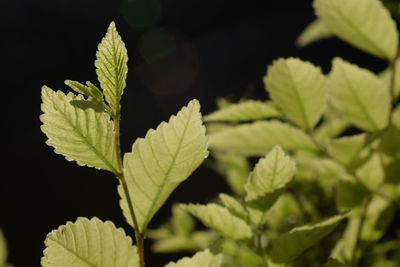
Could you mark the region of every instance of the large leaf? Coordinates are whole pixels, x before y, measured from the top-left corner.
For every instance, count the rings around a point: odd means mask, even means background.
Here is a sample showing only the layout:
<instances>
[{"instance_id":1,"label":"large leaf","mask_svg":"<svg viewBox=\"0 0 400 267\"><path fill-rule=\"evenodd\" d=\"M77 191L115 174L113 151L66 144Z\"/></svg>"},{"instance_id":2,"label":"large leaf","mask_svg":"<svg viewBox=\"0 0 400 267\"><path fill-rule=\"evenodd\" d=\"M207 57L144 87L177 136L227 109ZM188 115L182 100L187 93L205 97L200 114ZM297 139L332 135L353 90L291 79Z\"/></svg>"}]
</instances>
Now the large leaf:
<instances>
[{"instance_id":1,"label":"large leaf","mask_svg":"<svg viewBox=\"0 0 400 267\"><path fill-rule=\"evenodd\" d=\"M77 96L71 93L67 95L60 91L56 92L45 86L42 89L42 103L41 108L44 113L39 117L43 124L40 129L47 135L48 139L46 143L54 147L56 153L64 155L68 161L74 160L80 165L86 165L110 171L116 174L120 172L117 162L117 155L115 150L114 131L114 125L107 113L103 112L97 112L92 108L88 108L84 109L74 104L75 102L82 103L88 102L80 95Z\"/></svg>"},{"instance_id":2,"label":"large leaf","mask_svg":"<svg viewBox=\"0 0 400 267\"><path fill-rule=\"evenodd\" d=\"M294 228L290 232L283 234L279 236L275 239L271 241L271 246L268 252L269 256L273 262L282 263L287 263L292 261L300 255L307 249L319 242L323 238L331 232L345 216L343 215L336 215L320 222L306 225Z\"/></svg>"},{"instance_id":3,"label":"large leaf","mask_svg":"<svg viewBox=\"0 0 400 267\"><path fill-rule=\"evenodd\" d=\"M390 106L390 96L383 81L366 69L362 69L357 66L344 61L339 58L335 58L333 62L333 69L328 84L333 104L351 123L360 128L367 131L374 131L382 129L387 125Z\"/></svg>"},{"instance_id":4,"label":"large leaf","mask_svg":"<svg viewBox=\"0 0 400 267\"><path fill-rule=\"evenodd\" d=\"M295 164L284 152L280 147L276 147L257 163L253 171L250 175L247 183L245 187L247 195L246 196L246 201L250 202L258 199L267 197L284 188L292 179L296 169Z\"/></svg>"},{"instance_id":5,"label":"large leaf","mask_svg":"<svg viewBox=\"0 0 400 267\"><path fill-rule=\"evenodd\" d=\"M89 219L80 217L75 223L69 222L48 234L45 241L46 248L44 251L44 256L41 261L42 266L47 267L98 267L102 266L113 267L139 267L137 251L135 246L133 246L131 238L127 236L121 228L116 228L114 224L109 221L103 222L96 218Z\"/></svg>"},{"instance_id":6,"label":"large leaf","mask_svg":"<svg viewBox=\"0 0 400 267\"><path fill-rule=\"evenodd\" d=\"M389 12L385 9L380 0L314 0L314 6L318 17L340 38L350 43L356 47L362 50L382 58L391 60L395 57L398 45L398 34L394 20L390 16Z\"/></svg>"},{"instance_id":7,"label":"large leaf","mask_svg":"<svg viewBox=\"0 0 400 267\"><path fill-rule=\"evenodd\" d=\"M197 100L193 100L176 115L171 117L168 123L163 122L158 126L156 130L151 129L147 132L146 137L137 139L133 145L131 153L126 153L124 157L124 174L132 202L131 203L135 212L140 232L145 230L147 225L155 213L163 204L175 188L189 176L201 163L208 156L207 145L207 139L205 135L205 128L202 123L200 111L200 106ZM128 206L128 200L124 192L122 185L119 185L119 192L122 198L121 202L121 206L128 221L132 225L130 212Z\"/></svg>"},{"instance_id":8,"label":"large leaf","mask_svg":"<svg viewBox=\"0 0 400 267\"><path fill-rule=\"evenodd\" d=\"M232 214L227 208L214 204L200 205L191 204L183 206L183 207L205 224L207 226L214 229L224 236L230 238L237 240L246 239L251 238L252 234L250 226L246 222L240 218Z\"/></svg>"},{"instance_id":9,"label":"large leaf","mask_svg":"<svg viewBox=\"0 0 400 267\"><path fill-rule=\"evenodd\" d=\"M198 252L192 257L191 258L187 257L183 258L177 262L176 263L172 262L166 265L165 267L220 267L222 263L222 254L218 254L216 255L212 254L207 248L206 250L199 252Z\"/></svg>"},{"instance_id":10,"label":"large leaf","mask_svg":"<svg viewBox=\"0 0 400 267\"><path fill-rule=\"evenodd\" d=\"M296 41L296 44L301 47L307 46L311 43L327 38L331 37L334 35L333 33L325 24L321 19L316 19L309 24L300 35Z\"/></svg>"},{"instance_id":11,"label":"large leaf","mask_svg":"<svg viewBox=\"0 0 400 267\"><path fill-rule=\"evenodd\" d=\"M304 129L311 129L319 120L324 109L327 96L327 91L325 85L325 78L320 68L316 67L310 63L302 61L296 58L291 58L287 59L279 59L273 62L272 66L268 67L267 75L263 78L272 99L281 109L287 117L289 119Z\"/></svg>"},{"instance_id":12,"label":"large leaf","mask_svg":"<svg viewBox=\"0 0 400 267\"><path fill-rule=\"evenodd\" d=\"M219 121L236 122L256 120L260 119L264 119L272 117L279 117L280 113L271 103L254 100L249 100L229 105L218 110L204 117L204 120L208 122Z\"/></svg>"},{"instance_id":13,"label":"large leaf","mask_svg":"<svg viewBox=\"0 0 400 267\"><path fill-rule=\"evenodd\" d=\"M245 124L223 130L209 136L209 144L212 149L219 150L239 154L251 156L263 156L271 150L274 146L278 145L287 150L301 149L306 150L316 151L317 149L310 138L302 131L280 121L260 121L249 124Z\"/></svg>"},{"instance_id":14,"label":"large leaf","mask_svg":"<svg viewBox=\"0 0 400 267\"><path fill-rule=\"evenodd\" d=\"M120 100L126 85L126 77L128 69L127 64L128 60L127 51L121 37L118 33L114 22L111 22L105 36L98 46L98 50L96 54L97 59L95 60L96 71L100 85L103 90L106 101L109 103L114 117L119 116L120 108Z\"/></svg>"}]
</instances>

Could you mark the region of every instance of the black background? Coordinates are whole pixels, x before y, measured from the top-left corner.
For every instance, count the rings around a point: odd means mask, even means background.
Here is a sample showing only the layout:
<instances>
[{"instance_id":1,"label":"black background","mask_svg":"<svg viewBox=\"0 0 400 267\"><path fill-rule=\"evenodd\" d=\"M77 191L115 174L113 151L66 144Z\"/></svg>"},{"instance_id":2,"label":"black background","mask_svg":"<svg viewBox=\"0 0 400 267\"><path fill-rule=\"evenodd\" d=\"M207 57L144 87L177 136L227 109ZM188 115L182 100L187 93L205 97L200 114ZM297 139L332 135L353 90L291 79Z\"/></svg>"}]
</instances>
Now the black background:
<instances>
[{"instance_id":1,"label":"black background","mask_svg":"<svg viewBox=\"0 0 400 267\"><path fill-rule=\"evenodd\" d=\"M9 243L9 261L17 266L39 266L46 234L67 221L73 221L79 216L91 217L96 216L103 220L111 220L133 237L133 232L124 220L118 204L117 179L107 172L79 166L54 153L45 143L46 137L40 130L40 88L44 83L52 88L66 91L65 79L97 82L93 64L97 46L111 20L115 21L127 47L130 58L127 85L122 103L122 151L129 151L135 138L144 136L147 129L156 127L158 123L175 113L192 98L198 98L202 104L202 112L206 114L215 109L215 99L219 96L231 96L234 100L242 96L267 99L267 95L263 89L262 80L267 65L279 57L296 56L320 65L327 72L332 58L337 55L377 71L384 67L383 62L365 54L336 39L322 41L302 49L297 48L294 44L296 37L314 17L310 1L281 1L183 0L127 0L122 2L109 0L63 0L9 1L1 0L0 4L1 26L0 62L1 70L0 91L2 116L1 127L2 169L0 181L0 225ZM204 202L222 191L229 191L223 180L205 167L201 167L176 190L151 223L150 228L156 227L170 216L170 205L175 202ZM160 266L183 255L154 255L147 249L147 266Z\"/></svg>"}]
</instances>

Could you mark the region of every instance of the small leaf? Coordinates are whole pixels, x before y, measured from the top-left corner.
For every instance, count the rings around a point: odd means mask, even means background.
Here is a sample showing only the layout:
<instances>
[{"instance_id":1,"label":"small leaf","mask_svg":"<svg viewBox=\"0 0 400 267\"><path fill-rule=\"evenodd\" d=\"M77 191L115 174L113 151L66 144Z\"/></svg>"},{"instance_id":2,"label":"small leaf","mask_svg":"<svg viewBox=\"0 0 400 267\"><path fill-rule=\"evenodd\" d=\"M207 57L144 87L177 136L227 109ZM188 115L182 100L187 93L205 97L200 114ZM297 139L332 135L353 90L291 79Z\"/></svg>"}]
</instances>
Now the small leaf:
<instances>
[{"instance_id":1,"label":"small leaf","mask_svg":"<svg viewBox=\"0 0 400 267\"><path fill-rule=\"evenodd\" d=\"M80 165L86 165L110 171L114 173L120 173L117 163L117 155L115 151L114 130L114 125L107 113L103 112L96 112L93 108L82 109L71 104L72 101L85 101L81 95L77 96L71 93L66 95L60 91L56 92L45 86L42 89L42 103L41 108L44 113L39 117L43 124L40 129L46 134L48 139L46 143L55 148L55 153L64 155L68 161L75 160Z\"/></svg>"},{"instance_id":2,"label":"small leaf","mask_svg":"<svg viewBox=\"0 0 400 267\"><path fill-rule=\"evenodd\" d=\"M224 236L232 239L239 240L251 238L252 234L250 226L243 220L229 212L229 210L221 206L214 204L201 205L190 204L188 205L182 206L187 210L194 216L198 218L204 224L209 227L214 229Z\"/></svg>"},{"instance_id":3,"label":"small leaf","mask_svg":"<svg viewBox=\"0 0 400 267\"><path fill-rule=\"evenodd\" d=\"M274 117L279 117L280 113L271 103L254 100L249 100L229 105L214 112L204 117L204 120L207 122L221 121L232 122L238 122L256 120L269 118Z\"/></svg>"},{"instance_id":4,"label":"small leaf","mask_svg":"<svg viewBox=\"0 0 400 267\"><path fill-rule=\"evenodd\" d=\"M44 251L44 256L41 261L42 266L47 267L75 267L93 267L98 266L121 267L125 266L130 267L139 267L137 251L135 246L133 246L131 238L127 236L121 228L116 228L114 224L109 221L103 222L96 218L89 219L80 217L75 223L69 222L48 234L45 241L46 248Z\"/></svg>"},{"instance_id":5,"label":"small leaf","mask_svg":"<svg viewBox=\"0 0 400 267\"><path fill-rule=\"evenodd\" d=\"M390 105L390 98L389 93L384 84L380 79L371 72L365 69L362 69L357 66L344 61L336 57L333 62L333 69L329 79L328 85L334 106L354 125L366 131L376 131L382 129L387 125Z\"/></svg>"},{"instance_id":6,"label":"small leaf","mask_svg":"<svg viewBox=\"0 0 400 267\"><path fill-rule=\"evenodd\" d=\"M391 18L390 14L383 6L381 1L375 0L314 0L314 7L317 15L329 28L333 32L340 38L348 42L358 48L381 58L391 60L395 57L398 44L398 34L395 21Z\"/></svg>"},{"instance_id":7,"label":"small leaf","mask_svg":"<svg viewBox=\"0 0 400 267\"><path fill-rule=\"evenodd\" d=\"M188 235L195 229L195 223L192 217L183 209L178 205L177 204L172 207L172 212L171 225L173 230L175 234L187 236Z\"/></svg>"},{"instance_id":8,"label":"small leaf","mask_svg":"<svg viewBox=\"0 0 400 267\"><path fill-rule=\"evenodd\" d=\"M320 68L316 67L310 63L302 61L296 58L290 58L288 59L279 59L273 62L272 66L268 67L267 75L264 78L264 82L269 93L273 101L277 104L287 117L290 120L304 129L311 130L319 120L325 107L325 103L327 98L327 91L325 85L325 78Z\"/></svg>"},{"instance_id":9,"label":"small leaf","mask_svg":"<svg viewBox=\"0 0 400 267\"><path fill-rule=\"evenodd\" d=\"M379 154L378 153L374 153L367 162L360 167L356 172L357 176L363 185L367 187L369 190L374 191L378 190L384 181L385 177L385 175L384 170L382 165L382 161Z\"/></svg>"},{"instance_id":10,"label":"small leaf","mask_svg":"<svg viewBox=\"0 0 400 267\"><path fill-rule=\"evenodd\" d=\"M108 102L113 113L114 118L119 116L120 110L120 100L126 85L126 77L128 69L127 64L128 60L127 51L121 37L118 33L114 22L111 22L108 28L106 35L98 46L98 50L96 54L97 58L95 62L96 71L101 87L103 90L106 101Z\"/></svg>"},{"instance_id":11,"label":"small leaf","mask_svg":"<svg viewBox=\"0 0 400 267\"><path fill-rule=\"evenodd\" d=\"M359 154L362 150L366 142L366 134L357 134L359 135L347 136L330 140L327 148L330 154L334 158L340 162L348 166L352 164L358 157Z\"/></svg>"},{"instance_id":12,"label":"small leaf","mask_svg":"<svg viewBox=\"0 0 400 267\"><path fill-rule=\"evenodd\" d=\"M325 24L321 19L316 19L308 25L300 35L296 41L296 44L301 47L307 46L311 43L334 36L334 34Z\"/></svg>"},{"instance_id":13,"label":"small leaf","mask_svg":"<svg viewBox=\"0 0 400 267\"><path fill-rule=\"evenodd\" d=\"M177 262L176 263L172 262L171 262L164 267L220 267L222 264L222 254L213 255L208 249L205 250L200 252L198 252L192 257L191 258L187 257L183 258Z\"/></svg>"},{"instance_id":14,"label":"small leaf","mask_svg":"<svg viewBox=\"0 0 400 267\"><path fill-rule=\"evenodd\" d=\"M289 232L279 236L275 239L271 241L272 246L269 248L268 254L272 261L278 263L287 263L292 261L302 254L304 251L317 243L332 231L345 216L341 214L331 217L320 222L301 226L293 229Z\"/></svg>"},{"instance_id":15,"label":"small leaf","mask_svg":"<svg viewBox=\"0 0 400 267\"><path fill-rule=\"evenodd\" d=\"M236 216L241 218L247 221L248 215L246 208L243 205L243 204L233 197L229 195L221 193L220 195L219 193L219 197L222 203L230 212Z\"/></svg>"},{"instance_id":16,"label":"small leaf","mask_svg":"<svg viewBox=\"0 0 400 267\"><path fill-rule=\"evenodd\" d=\"M156 130L151 129L147 132L146 137L137 139L133 145L131 153L126 153L124 157L124 174L132 202L139 226L139 231L144 232L151 219L157 211L163 204L175 188L182 182L187 179L190 175L201 163L208 156L207 145L207 139L205 135L205 128L202 123L200 109L200 105L197 100L192 100L187 106L182 108L176 116L172 116L168 123L163 122L158 126ZM118 189L122 199L120 203L125 216L130 224L133 226L127 200L121 184Z\"/></svg>"},{"instance_id":17,"label":"small leaf","mask_svg":"<svg viewBox=\"0 0 400 267\"><path fill-rule=\"evenodd\" d=\"M95 86L89 82L87 82L87 86L84 85L78 82L69 80L66 80L64 83L72 89L78 93L81 94L85 95L85 96L93 98L96 102L101 103L103 103L103 96L101 91Z\"/></svg>"},{"instance_id":18,"label":"small leaf","mask_svg":"<svg viewBox=\"0 0 400 267\"><path fill-rule=\"evenodd\" d=\"M344 262L349 262L353 256L354 251L356 248L358 230L360 226L360 217L349 218L347 225L340 240L336 244L334 248L331 253L331 257L332 257ZM355 256L358 257L359 255L359 249Z\"/></svg>"},{"instance_id":19,"label":"small leaf","mask_svg":"<svg viewBox=\"0 0 400 267\"><path fill-rule=\"evenodd\" d=\"M247 195L246 196L246 201L249 202L262 198L266 198L273 197L276 201L275 192L279 191L285 187L292 179L296 170L295 164L284 152L280 147L276 147L257 163L253 171L250 175L247 183L245 187ZM273 200L270 206L275 202Z\"/></svg>"},{"instance_id":20,"label":"small leaf","mask_svg":"<svg viewBox=\"0 0 400 267\"><path fill-rule=\"evenodd\" d=\"M278 145L287 150L305 150L316 151L317 147L313 143L311 139L302 131L279 121L260 121L249 124L245 124L223 130L209 136L209 146L213 149L238 154L250 156L263 156L271 150L274 146Z\"/></svg>"}]
</instances>

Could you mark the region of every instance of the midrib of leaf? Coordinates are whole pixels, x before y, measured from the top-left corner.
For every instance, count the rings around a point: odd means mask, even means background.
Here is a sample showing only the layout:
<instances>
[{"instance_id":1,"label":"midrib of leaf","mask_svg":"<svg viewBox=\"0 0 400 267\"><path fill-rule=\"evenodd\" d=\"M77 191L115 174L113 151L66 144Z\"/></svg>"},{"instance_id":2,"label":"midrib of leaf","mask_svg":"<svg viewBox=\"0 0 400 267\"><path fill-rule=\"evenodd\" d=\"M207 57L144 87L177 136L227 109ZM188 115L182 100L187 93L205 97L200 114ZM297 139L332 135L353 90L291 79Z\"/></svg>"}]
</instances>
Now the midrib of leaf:
<instances>
[{"instance_id":1,"label":"midrib of leaf","mask_svg":"<svg viewBox=\"0 0 400 267\"><path fill-rule=\"evenodd\" d=\"M304 119L306 128L307 130L310 128L307 116L305 110L305 109L301 100L302 100L298 92L297 91L297 87L295 86L295 82L293 76L291 72L291 70L285 62L285 66L288 71L290 80L291 80L291 84L293 84L292 88L294 89L295 96L297 101L299 102L300 110L301 114Z\"/></svg>"},{"instance_id":2,"label":"midrib of leaf","mask_svg":"<svg viewBox=\"0 0 400 267\"><path fill-rule=\"evenodd\" d=\"M360 106L367 119L372 125L375 129L379 129L379 128L375 123L370 115L368 111L361 101L360 100L358 96L358 95L354 89L352 85L349 81L346 74L341 70L343 74L344 79L345 79L347 84L349 84L350 91L351 93L355 98L357 102Z\"/></svg>"},{"instance_id":3,"label":"midrib of leaf","mask_svg":"<svg viewBox=\"0 0 400 267\"><path fill-rule=\"evenodd\" d=\"M90 262L85 258L82 257L75 252L70 249L63 244L57 240L53 239L50 239L54 242L60 246L68 252L83 262L89 265L90 266L94 267L98 267L98 266Z\"/></svg>"},{"instance_id":4,"label":"midrib of leaf","mask_svg":"<svg viewBox=\"0 0 400 267\"><path fill-rule=\"evenodd\" d=\"M164 187L167 181L171 171L173 167L180 150L181 146L187 130L189 124L191 120L191 116L193 112L193 108L192 106L189 114L189 116L188 114L189 119L186 123L182 134L182 138L178 141L178 146L175 153L174 152L173 157L170 165L165 173L164 178L162 181L161 185L159 186L155 197L154 200L151 205L149 211L146 216L146 220L142 223L142 227L143 229L145 224L146 225L148 221L149 215L151 216L152 213L156 203L157 203L160 196L160 194ZM156 162L160 165L157 159ZM150 146L152 147L152 145L150 142ZM172 128L176 131L174 127ZM164 138L164 133L163 136Z\"/></svg>"},{"instance_id":5,"label":"midrib of leaf","mask_svg":"<svg viewBox=\"0 0 400 267\"><path fill-rule=\"evenodd\" d=\"M339 14L342 18L350 27L353 31L357 32L361 36L364 41L368 43L377 50L383 55L386 57L386 53L383 51L377 46L372 42L371 41L366 35L355 26L351 23L352 22L345 17L347 16L344 16L341 9L339 8L338 7L338 12Z\"/></svg>"},{"instance_id":6,"label":"midrib of leaf","mask_svg":"<svg viewBox=\"0 0 400 267\"><path fill-rule=\"evenodd\" d=\"M86 140L86 142L89 146L90 150L94 152L100 159L101 160L109 167L112 172L116 174L119 173L105 157L103 157L101 153L90 143L88 138L76 127L75 126L72 121L70 121L68 117L64 115L64 116L66 120L69 124L79 135L83 140ZM75 110L75 116L79 117L78 116Z\"/></svg>"}]
</instances>

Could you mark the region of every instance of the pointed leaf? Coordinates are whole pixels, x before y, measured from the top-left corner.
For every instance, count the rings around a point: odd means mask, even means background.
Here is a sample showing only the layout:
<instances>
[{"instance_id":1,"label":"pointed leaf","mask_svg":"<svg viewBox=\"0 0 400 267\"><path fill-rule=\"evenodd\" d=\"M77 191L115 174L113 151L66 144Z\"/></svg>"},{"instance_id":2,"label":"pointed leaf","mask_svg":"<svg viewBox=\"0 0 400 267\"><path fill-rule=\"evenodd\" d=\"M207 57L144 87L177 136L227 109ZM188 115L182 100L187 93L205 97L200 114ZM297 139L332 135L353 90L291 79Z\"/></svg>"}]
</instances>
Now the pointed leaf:
<instances>
[{"instance_id":1,"label":"pointed leaf","mask_svg":"<svg viewBox=\"0 0 400 267\"><path fill-rule=\"evenodd\" d=\"M151 129L147 132L146 137L137 139L133 145L131 153L126 153L124 157L124 174L134 210L138 221L139 227L141 232L145 231L147 225L156 212L162 205L177 186L186 179L201 163L208 156L207 145L207 139L205 135L205 128L202 123L200 111L200 105L197 100L193 100L176 115L171 117L168 123L164 122L159 125L156 130ZM123 191L122 185L120 185L119 190L121 197L121 206L128 221L132 226L131 217L128 207L127 199Z\"/></svg>"},{"instance_id":2,"label":"pointed leaf","mask_svg":"<svg viewBox=\"0 0 400 267\"><path fill-rule=\"evenodd\" d=\"M280 113L271 103L254 100L249 100L229 105L214 112L204 117L205 122L223 121L232 122L236 122L256 120L269 118L274 117L279 117Z\"/></svg>"},{"instance_id":3,"label":"pointed leaf","mask_svg":"<svg viewBox=\"0 0 400 267\"><path fill-rule=\"evenodd\" d=\"M325 103L327 98L327 92L325 84L325 78L320 68L316 67L310 63L302 61L296 58L290 58L288 59L279 59L273 62L272 66L268 67L267 75L264 78L264 82L272 99L280 108L289 119L304 129L312 129L319 120L325 107Z\"/></svg>"},{"instance_id":4,"label":"pointed leaf","mask_svg":"<svg viewBox=\"0 0 400 267\"><path fill-rule=\"evenodd\" d=\"M328 85L334 106L352 123L356 126L367 131L374 131L382 129L387 125L390 105L390 98L389 93L384 84L380 79L371 72L365 69L362 69L357 66L344 61L336 57L333 62L333 69L329 79Z\"/></svg>"},{"instance_id":5,"label":"pointed leaf","mask_svg":"<svg viewBox=\"0 0 400 267\"><path fill-rule=\"evenodd\" d=\"M200 252L198 252L192 257L191 258L187 257L183 258L177 262L176 263L172 262L166 265L165 267L220 267L222 264L222 254L213 255L208 249L205 250Z\"/></svg>"},{"instance_id":6,"label":"pointed leaf","mask_svg":"<svg viewBox=\"0 0 400 267\"><path fill-rule=\"evenodd\" d=\"M209 136L209 144L212 149L250 156L263 156L271 150L274 146L278 145L287 150L293 150L298 149L316 151L317 149L309 137L302 131L279 121L260 121L249 124L245 124L223 130Z\"/></svg>"},{"instance_id":7,"label":"pointed leaf","mask_svg":"<svg viewBox=\"0 0 400 267\"><path fill-rule=\"evenodd\" d=\"M230 238L237 240L246 239L250 238L252 234L250 226L243 220L229 212L229 210L221 206L215 204L201 205L189 204L189 205L182 206L189 211L192 215L196 217L201 221L207 226L214 229L224 236Z\"/></svg>"},{"instance_id":8,"label":"pointed leaf","mask_svg":"<svg viewBox=\"0 0 400 267\"><path fill-rule=\"evenodd\" d=\"M316 19L308 25L300 35L296 41L296 44L301 47L307 46L311 43L334 36L334 34L325 24L321 19Z\"/></svg>"},{"instance_id":9,"label":"pointed leaf","mask_svg":"<svg viewBox=\"0 0 400 267\"><path fill-rule=\"evenodd\" d=\"M89 219L80 217L75 223L69 222L48 234L45 241L46 248L44 251L44 256L41 261L42 267L64 267L86 267L104 266L111 267L139 267L137 251L135 246L133 246L131 238L127 236L121 228L116 228L114 224L109 221L103 222L96 218Z\"/></svg>"},{"instance_id":10,"label":"pointed leaf","mask_svg":"<svg viewBox=\"0 0 400 267\"><path fill-rule=\"evenodd\" d=\"M233 197L229 195L221 193L220 195L219 193L219 197L222 203L230 212L236 216L241 218L247 221L248 215L246 208L243 205L243 204Z\"/></svg>"},{"instance_id":11,"label":"pointed leaf","mask_svg":"<svg viewBox=\"0 0 400 267\"><path fill-rule=\"evenodd\" d=\"M292 261L300 255L307 249L319 242L323 238L331 232L338 224L341 220L345 218L345 215L336 215L320 222L301 226L293 229L289 232L277 237L276 239L271 241L272 246L270 248L268 252L269 257L271 258L273 262L282 263L287 263Z\"/></svg>"},{"instance_id":12,"label":"pointed leaf","mask_svg":"<svg viewBox=\"0 0 400 267\"><path fill-rule=\"evenodd\" d=\"M69 80L66 80L64 83L68 86L75 91L80 94L82 94L88 97L92 97L96 101L100 103L103 103L103 96L101 91L95 86L89 82L87 82L87 85L84 85L78 82Z\"/></svg>"},{"instance_id":13,"label":"pointed leaf","mask_svg":"<svg viewBox=\"0 0 400 267\"><path fill-rule=\"evenodd\" d=\"M392 60L395 56L398 45L398 34L394 20L390 17L390 13L385 9L380 0L314 0L314 7L318 16L338 37L364 51L385 59Z\"/></svg>"},{"instance_id":14,"label":"pointed leaf","mask_svg":"<svg viewBox=\"0 0 400 267\"><path fill-rule=\"evenodd\" d=\"M384 181L385 177L385 175L384 170L382 165L382 161L379 154L378 153L374 153L369 160L358 169L357 168L356 174L359 179L363 185L367 187L369 190L374 191L378 190Z\"/></svg>"},{"instance_id":15,"label":"pointed leaf","mask_svg":"<svg viewBox=\"0 0 400 267\"><path fill-rule=\"evenodd\" d=\"M42 103L41 108L44 113L40 118L43 124L40 129L46 134L48 139L46 143L54 147L56 153L64 155L68 161L75 160L80 165L86 165L110 171L114 173L118 173L117 156L115 151L114 134L114 125L107 113L103 112L97 112L91 108L83 109L71 104L72 101L85 101L81 95L77 96L71 93L66 95L60 91L56 92L45 86L42 89Z\"/></svg>"},{"instance_id":16,"label":"pointed leaf","mask_svg":"<svg viewBox=\"0 0 400 267\"><path fill-rule=\"evenodd\" d=\"M114 118L115 117L119 116L120 108L120 100L126 85L126 77L128 69L127 64L128 60L127 51L121 37L118 33L114 22L111 22L105 36L98 46L98 50L96 54L97 59L95 60L96 71L100 85L103 90L106 101L108 102L113 113Z\"/></svg>"},{"instance_id":17,"label":"pointed leaf","mask_svg":"<svg viewBox=\"0 0 400 267\"><path fill-rule=\"evenodd\" d=\"M247 183L245 187L247 195L246 196L246 201L249 202L272 195L277 191L279 191L285 187L292 179L296 170L295 164L284 152L280 147L276 147L257 163L253 171L250 175Z\"/></svg>"}]
</instances>

